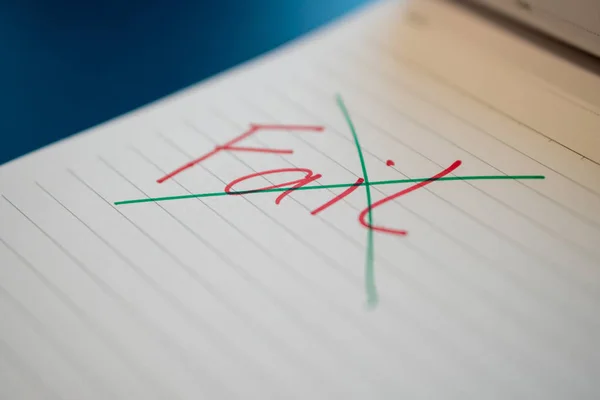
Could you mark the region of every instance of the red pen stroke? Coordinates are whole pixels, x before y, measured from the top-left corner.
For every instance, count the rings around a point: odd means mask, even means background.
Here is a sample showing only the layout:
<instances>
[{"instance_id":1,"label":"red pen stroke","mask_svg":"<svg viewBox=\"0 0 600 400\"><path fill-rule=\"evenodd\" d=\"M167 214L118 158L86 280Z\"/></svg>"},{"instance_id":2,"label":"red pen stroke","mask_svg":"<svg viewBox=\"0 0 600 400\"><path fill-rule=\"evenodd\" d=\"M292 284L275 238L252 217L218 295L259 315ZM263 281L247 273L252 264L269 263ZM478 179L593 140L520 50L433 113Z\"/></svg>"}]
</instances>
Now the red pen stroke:
<instances>
[{"instance_id":1,"label":"red pen stroke","mask_svg":"<svg viewBox=\"0 0 600 400\"><path fill-rule=\"evenodd\" d=\"M289 149L275 149L238 146L234 146L241 141L262 130L274 130L297 131L311 131L320 132L324 130L324 126L301 125L267 124L250 124L249 129L243 133L222 145L216 147L211 151L185 164L157 180L158 183L162 183L167 180L192 167L197 164L202 162L222 151L235 151L256 152L282 154L291 154L294 152Z\"/></svg>"},{"instance_id":2,"label":"red pen stroke","mask_svg":"<svg viewBox=\"0 0 600 400\"><path fill-rule=\"evenodd\" d=\"M314 174L312 170L304 168L283 168L279 169L267 170L246 175L236 179L227 184L224 191L229 194L245 194L251 192L267 190L282 187L292 186L278 196L275 202L279 204L283 198L290 194L295 190L312 182L322 177L322 174ZM289 172L302 172L306 175L302 178L256 189L252 189L243 191L233 191L233 187L237 184L252 178L281 173L286 173Z\"/></svg>"},{"instance_id":3,"label":"red pen stroke","mask_svg":"<svg viewBox=\"0 0 600 400\"><path fill-rule=\"evenodd\" d=\"M353 192L364 182L364 178L358 178L354 185L349 187L344 191L329 201L325 203L321 206L311 212L312 215L315 215L325 210L338 202Z\"/></svg>"},{"instance_id":4,"label":"red pen stroke","mask_svg":"<svg viewBox=\"0 0 600 400\"><path fill-rule=\"evenodd\" d=\"M409 187L384 198L374 203L363 210L359 215L359 222L365 227L374 231L404 236L408 231L384 227L382 226L377 226L370 224L366 221L366 216L376 208L393 200L425 186L449 174L461 165L461 161L457 160L447 168L427 180L417 183Z\"/></svg>"},{"instance_id":5,"label":"red pen stroke","mask_svg":"<svg viewBox=\"0 0 600 400\"><path fill-rule=\"evenodd\" d=\"M293 192L314 181L322 177L320 173L314 174L312 170L305 168L281 168L253 173L235 179L225 186L224 192L233 195L238 195L266 191L277 188L286 187L286 190L279 194L274 203L279 205L283 198L289 195ZM240 191L233 191L235 185L253 178L282 173L288 173L291 172L301 172L306 175L302 178L268 186ZM356 182L341 193L336 196L311 212L313 216L327 209L355 191L364 182L364 178L358 178Z\"/></svg>"}]
</instances>

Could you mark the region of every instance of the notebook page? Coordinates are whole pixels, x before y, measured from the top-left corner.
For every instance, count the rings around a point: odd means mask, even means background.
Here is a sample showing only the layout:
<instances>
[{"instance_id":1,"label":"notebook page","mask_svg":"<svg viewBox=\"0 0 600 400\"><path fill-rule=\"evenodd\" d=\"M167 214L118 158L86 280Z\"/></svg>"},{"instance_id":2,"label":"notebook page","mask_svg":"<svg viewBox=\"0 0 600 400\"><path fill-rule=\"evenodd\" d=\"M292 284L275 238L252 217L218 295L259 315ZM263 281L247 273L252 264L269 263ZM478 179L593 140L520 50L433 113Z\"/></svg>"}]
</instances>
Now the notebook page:
<instances>
[{"instance_id":1,"label":"notebook page","mask_svg":"<svg viewBox=\"0 0 600 400\"><path fill-rule=\"evenodd\" d=\"M95 399L301 398L590 399L598 397L600 313L600 171L598 145L600 79L575 65L523 42L456 5L434 1L377 3L272 53L167 98L0 167L0 391L2 398ZM532 71L534 65L544 65L544 72Z\"/></svg>"}]
</instances>

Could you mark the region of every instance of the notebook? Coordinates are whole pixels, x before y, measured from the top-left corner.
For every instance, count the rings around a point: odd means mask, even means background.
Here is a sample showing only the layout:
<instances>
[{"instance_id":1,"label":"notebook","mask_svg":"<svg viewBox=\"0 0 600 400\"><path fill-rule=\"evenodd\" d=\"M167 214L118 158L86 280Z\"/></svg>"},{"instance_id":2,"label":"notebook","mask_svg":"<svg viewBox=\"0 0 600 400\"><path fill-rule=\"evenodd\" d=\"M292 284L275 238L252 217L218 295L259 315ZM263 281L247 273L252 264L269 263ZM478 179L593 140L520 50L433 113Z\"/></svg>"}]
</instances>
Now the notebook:
<instances>
[{"instance_id":1,"label":"notebook","mask_svg":"<svg viewBox=\"0 0 600 400\"><path fill-rule=\"evenodd\" d=\"M455 3L426 0L375 2L322 29L256 59L147 106L0 166L0 399L595 399L600 395L600 312L600 78L589 68L558 55Z\"/></svg>"}]
</instances>

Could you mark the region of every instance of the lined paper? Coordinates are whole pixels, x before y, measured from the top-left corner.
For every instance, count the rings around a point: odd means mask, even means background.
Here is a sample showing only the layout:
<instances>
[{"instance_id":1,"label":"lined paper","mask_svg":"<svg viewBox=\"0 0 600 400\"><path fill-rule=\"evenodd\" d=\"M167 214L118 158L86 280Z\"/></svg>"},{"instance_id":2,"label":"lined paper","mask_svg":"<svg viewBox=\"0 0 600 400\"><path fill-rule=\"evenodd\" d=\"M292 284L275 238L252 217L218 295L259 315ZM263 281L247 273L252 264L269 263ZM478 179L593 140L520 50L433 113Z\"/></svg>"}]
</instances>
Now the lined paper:
<instances>
[{"instance_id":1,"label":"lined paper","mask_svg":"<svg viewBox=\"0 0 600 400\"><path fill-rule=\"evenodd\" d=\"M596 340L600 333L600 102L594 102L600 79L455 5L444 2L380 2L274 52L162 100L0 167L0 392L5 399L378 398L593 399L599 395L600 354ZM536 74L530 67L542 63L545 71Z\"/></svg>"}]
</instances>

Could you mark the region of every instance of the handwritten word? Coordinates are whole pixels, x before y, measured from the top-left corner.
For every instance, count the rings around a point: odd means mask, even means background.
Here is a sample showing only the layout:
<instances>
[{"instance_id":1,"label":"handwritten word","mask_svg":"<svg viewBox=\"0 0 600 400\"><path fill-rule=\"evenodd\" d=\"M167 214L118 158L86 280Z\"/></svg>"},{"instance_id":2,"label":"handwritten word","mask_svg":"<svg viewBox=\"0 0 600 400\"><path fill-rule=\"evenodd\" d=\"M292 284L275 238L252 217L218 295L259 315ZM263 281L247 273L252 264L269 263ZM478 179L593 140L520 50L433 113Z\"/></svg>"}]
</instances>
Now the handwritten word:
<instances>
[{"instance_id":1,"label":"handwritten word","mask_svg":"<svg viewBox=\"0 0 600 400\"><path fill-rule=\"evenodd\" d=\"M502 175L448 176L461 166L462 162L458 159L449 166L431 177L380 181L370 181L366 164L355 126L341 96L337 95L336 102L346 121L354 142L361 167L362 176L351 183L309 185L324 176L307 168L298 167L274 169L252 173L235 179L226 185L223 192L204 193L117 201L114 205L120 205L210 197L242 195L279 192L275 200L277 206L294 191L303 190L323 190L335 188L346 188L343 192L311 211L312 216L323 212L351 194L360 187L365 187L366 206L358 215L358 223L367 229L367 241L365 263L365 288L368 307L375 307L379 301L375 282L374 259L374 232L399 236L406 236L408 231L373 223L373 211L378 208L396 199L418 190L434 182L443 181L498 180L533 180L546 179L541 175ZM251 124L248 130L222 145L216 147L209 152L185 164L157 180L161 183L223 151L235 151L280 154L292 154L294 150L247 147L237 145L241 141L262 130L310 131L322 132L325 127L310 125L291 125ZM234 190L238 185L269 176L299 172L300 178L247 190ZM402 184L410 183L411 185L372 203L371 186ZM389 159L385 162L388 167L395 166L394 160Z\"/></svg>"}]
</instances>

